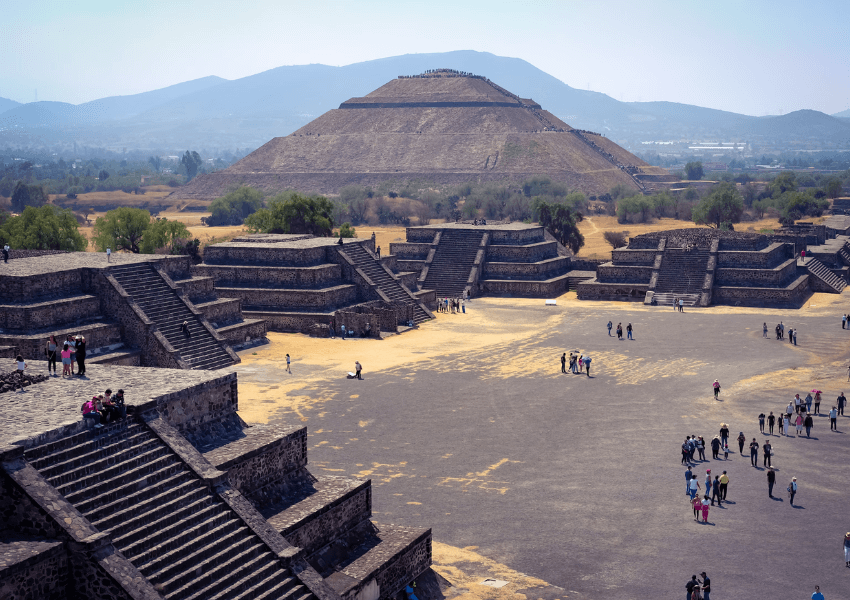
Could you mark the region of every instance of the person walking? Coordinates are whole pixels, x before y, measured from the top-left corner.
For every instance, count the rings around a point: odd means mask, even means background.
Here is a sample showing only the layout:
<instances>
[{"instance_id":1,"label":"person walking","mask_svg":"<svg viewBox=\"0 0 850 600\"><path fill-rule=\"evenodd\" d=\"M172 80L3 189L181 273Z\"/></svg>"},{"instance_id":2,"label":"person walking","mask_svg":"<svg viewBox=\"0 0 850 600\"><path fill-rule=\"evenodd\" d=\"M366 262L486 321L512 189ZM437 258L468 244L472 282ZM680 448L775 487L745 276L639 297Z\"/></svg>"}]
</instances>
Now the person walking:
<instances>
[{"instance_id":1,"label":"person walking","mask_svg":"<svg viewBox=\"0 0 850 600\"><path fill-rule=\"evenodd\" d=\"M706 494L703 499L701 505L703 522L706 523L708 522L707 519L710 507L710 500L708 495Z\"/></svg>"},{"instance_id":2,"label":"person walking","mask_svg":"<svg viewBox=\"0 0 850 600\"><path fill-rule=\"evenodd\" d=\"M805 400L806 410L807 413L811 413L812 411L813 398L811 393L808 393Z\"/></svg>"},{"instance_id":3,"label":"person walking","mask_svg":"<svg viewBox=\"0 0 850 600\"><path fill-rule=\"evenodd\" d=\"M695 498L698 499L698 493L700 490L700 485L698 480L696 476L692 476L692 477L689 483L689 491L691 499L694 500Z\"/></svg>"},{"instance_id":4,"label":"person walking","mask_svg":"<svg viewBox=\"0 0 850 600\"><path fill-rule=\"evenodd\" d=\"M566 373L566 354L565 351L562 355L561 360L561 371L562 373Z\"/></svg>"},{"instance_id":5,"label":"person walking","mask_svg":"<svg viewBox=\"0 0 850 600\"><path fill-rule=\"evenodd\" d=\"M577 362L579 373L579 374L583 372L584 362L583 360L584 358L583 354L580 354L578 358Z\"/></svg>"},{"instance_id":6,"label":"person walking","mask_svg":"<svg viewBox=\"0 0 850 600\"><path fill-rule=\"evenodd\" d=\"M86 367L85 363L86 355L86 340L82 335L76 337L76 358L78 367L78 371L77 373L78 377L84 377L86 372Z\"/></svg>"},{"instance_id":7,"label":"person walking","mask_svg":"<svg viewBox=\"0 0 850 600\"><path fill-rule=\"evenodd\" d=\"M839 415L844 415L844 408L846 404L846 398L844 395L843 390L837 398L837 410Z\"/></svg>"},{"instance_id":8,"label":"person walking","mask_svg":"<svg viewBox=\"0 0 850 600\"><path fill-rule=\"evenodd\" d=\"M754 437L749 446L750 450L751 459L751 463L753 467L757 467L758 457L758 451L760 446Z\"/></svg>"},{"instance_id":9,"label":"person walking","mask_svg":"<svg viewBox=\"0 0 850 600\"><path fill-rule=\"evenodd\" d=\"M729 450L728 444L725 444L723 447L724 456L724 460L728 460Z\"/></svg>"},{"instance_id":10,"label":"person walking","mask_svg":"<svg viewBox=\"0 0 850 600\"><path fill-rule=\"evenodd\" d=\"M701 510L702 504L702 500L699 496L695 496L690 500L694 514L694 520L699 522L699 517Z\"/></svg>"},{"instance_id":11,"label":"person walking","mask_svg":"<svg viewBox=\"0 0 850 600\"><path fill-rule=\"evenodd\" d=\"M769 433L769 435L773 435L774 431L774 428L776 419L771 410L767 418Z\"/></svg>"},{"instance_id":12,"label":"person walking","mask_svg":"<svg viewBox=\"0 0 850 600\"><path fill-rule=\"evenodd\" d=\"M811 600L825 600L823 595L820 591L819 585L815 585L815 590L811 597Z\"/></svg>"},{"instance_id":13,"label":"person walking","mask_svg":"<svg viewBox=\"0 0 850 600\"><path fill-rule=\"evenodd\" d=\"M686 495L690 495L690 482L693 477L692 468L688 465L686 472L685 470L686 488Z\"/></svg>"},{"instance_id":14,"label":"person walking","mask_svg":"<svg viewBox=\"0 0 850 600\"><path fill-rule=\"evenodd\" d=\"M819 390L815 392L814 401L814 414L820 414L819 411L820 406L821 402L821 391Z\"/></svg>"},{"instance_id":15,"label":"person walking","mask_svg":"<svg viewBox=\"0 0 850 600\"><path fill-rule=\"evenodd\" d=\"M633 328L631 323L628 323L626 328L627 332L627 337L629 340L633 340Z\"/></svg>"},{"instance_id":16,"label":"person walking","mask_svg":"<svg viewBox=\"0 0 850 600\"><path fill-rule=\"evenodd\" d=\"M623 329L621 323L618 323L616 330L618 340L622 340ZM850 375L847 380L850 381Z\"/></svg>"},{"instance_id":17,"label":"person walking","mask_svg":"<svg viewBox=\"0 0 850 600\"><path fill-rule=\"evenodd\" d=\"M790 415L786 415L783 421L785 433L785 436L788 437L791 435L790 419Z\"/></svg>"},{"instance_id":18,"label":"person walking","mask_svg":"<svg viewBox=\"0 0 850 600\"><path fill-rule=\"evenodd\" d=\"M721 447L721 442L717 435L711 440L712 455L714 459L719 459L718 455L720 451Z\"/></svg>"},{"instance_id":19,"label":"person walking","mask_svg":"<svg viewBox=\"0 0 850 600\"><path fill-rule=\"evenodd\" d=\"M743 448L746 442L746 439L743 433L744 432L739 432L739 436L737 438L738 443L739 447L739 454L743 455Z\"/></svg>"},{"instance_id":20,"label":"person walking","mask_svg":"<svg viewBox=\"0 0 850 600\"><path fill-rule=\"evenodd\" d=\"M847 316L845 313L843 316L842 314L842 329L844 329L846 328Z\"/></svg>"},{"instance_id":21,"label":"person walking","mask_svg":"<svg viewBox=\"0 0 850 600\"><path fill-rule=\"evenodd\" d=\"M608 324L607 322L607 328L609 337L613 336L612 335L611 333L613 326L613 325L612 321L609 320Z\"/></svg>"},{"instance_id":22,"label":"person walking","mask_svg":"<svg viewBox=\"0 0 850 600\"><path fill-rule=\"evenodd\" d=\"M722 445L726 445L728 441L729 433L728 425L724 423L721 423L721 428L719 432L720 438Z\"/></svg>"},{"instance_id":23,"label":"person walking","mask_svg":"<svg viewBox=\"0 0 850 600\"><path fill-rule=\"evenodd\" d=\"M799 330L795 329L793 331L793 345L795 345L796 347L798 340L798 331Z\"/></svg>"},{"instance_id":24,"label":"person walking","mask_svg":"<svg viewBox=\"0 0 850 600\"><path fill-rule=\"evenodd\" d=\"M763 467L771 467L772 446L768 440L762 445L763 455Z\"/></svg>"},{"instance_id":25,"label":"person walking","mask_svg":"<svg viewBox=\"0 0 850 600\"><path fill-rule=\"evenodd\" d=\"M790 498L790 505L793 506L794 499L798 490L797 479L796 477L793 477L791 482L788 487L788 491Z\"/></svg>"},{"instance_id":26,"label":"person walking","mask_svg":"<svg viewBox=\"0 0 850 600\"><path fill-rule=\"evenodd\" d=\"M720 480L720 476L715 476L712 486L711 504L713 507L716 498L718 507L721 506Z\"/></svg>"},{"instance_id":27,"label":"person walking","mask_svg":"<svg viewBox=\"0 0 850 600\"><path fill-rule=\"evenodd\" d=\"M356 379L361 380L362 380L362 367L359 361L355 361L355 375Z\"/></svg>"},{"instance_id":28,"label":"person walking","mask_svg":"<svg viewBox=\"0 0 850 600\"><path fill-rule=\"evenodd\" d=\"M712 384L714 395L715 400L717 400L719 395L720 387L719 381L716 378L713 384Z\"/></svg>"},{"instance_id":29,"label":"person walking","mask_svg":"<svg viewBox=\"0 0 850 600\"><path fill-rule=\"evenodd\" d=\"M758 415L758 417L759 425L761 434L762 433L764 433L765 418L766 418L763 412Z\"/></svg>"},{"instance_id":30,"label":"person walking","mask_svg":"<svg viewBox=\"0 0 850 600\"><path fill-rule=\"evenodd\" d=\"M802 415L803 414L798 414L795 421L796 425L796 430L797 436L801 436L802 434L804 419Z\"/></svg>"},{"instance_id":31,"label":"person walking","mask_svg":"<svg viewBox=\"0 0 850 600\"><path fill-rule=\"evenodd\" d=\"M784 415L779 417L778 417L777 421L778 421L779 430L779 434L781 437L784 433Z\"/></svg>"},{"instance_id":32,"label":"person walking","mask_svg":"<svg viewBox=\"0 0 850 600\"><path fill-rule=\"evenodd\" d=\"M799 414L800 410L800 406L803 404L803 400L800 398L799 393L795 394L795 398L793 399L794 407L796 413Z\"/></svg>"},{"instance_id":33,"label":"person walking","mask_svg":"<svg viewBox=\"0 0 850 600\"><path fill-rule=\"evenodd\" d=\"M830 431L837 431L837 411L836 407L831 407L833 408L829 411L830 427Z\"/></svg>"},{"instance_id":34,"label":"person walking","mask_svg":"<svg viewBox=\"0 0 850 600\"><path fill-rule=\"evenodd\" d=\"M775 483L776 476L775 472L772 467L767 469L767 477L769 496L771 498L773 498L773 490Z\"/></svg>"},{"instance_id":35,"label":"person walking","mask_svg":"<svg viewBox=\"0 0 850 600\"><path fill-rule=\"evenodd\" d=\"M3 255L4 263L8 263L10 248L10 247L7 242L3 247Z\"/></svg>"},{"instance_id":36,"label":"person walking","mask_svg":"<svg viewBox=\"0 0 850 600\"><path fill-rule=\"evenodd\" d=\"M24 359L21 355L17 355L15 361L16 359L16 369L15 373L17 377L17 380L21 390L23 391L24 387L24 372L28 366Z\"/></svg>"},{"instance_id":37,"label":"person walking","mask_svg":"<svg viewBox=\"0 0 850 600\"><path fill-rule=\"evenodd\" d=\"M804 419L804 424L806 431L807 438L811 437L810 436L810 433L813 426L813 421L812 416L811 414L807 414L805 420Z\"/></svg>"},{"instance_id":38,"label":"person walking","mask_svg":"<svg viewBox=\"0 0 850 600\"><path fill-rule=\"evenodd\" d=\"M289 354L287 353L285 359L286 357L286 371L291 374L291 358Z\"/></svg>"},{"instance_id":39,"label":"person walking","mask_svg":"<svg viewBox=\"0 0 850 600\"><path fill-rule=\"evenodd\" d=\"M704 483L705 487L705 497L709 497L712 487L712 480L711 469L706 469L706 475Z\"/></svg>"},{"instance_id":40,"label":"person walking","mask_svg":"<svg viewBox=\"0 0 850 600\"><path fill-rule=\"evenodd\" d=\"M587 377L590 377L590 364L592 359L588 356L586 354L584 358L585 372Z\"/></svg>"},{"instance_id":41,"label":"person walking","mask_svg":"<svg viewBox=\"0 0 850 600\"><path fill-rule=\"evenodd\" d=\"M727 471L724 470L721 475L719 479L719 485L720 497L724 502L727 496L728 486L730 480L728 476Z\"/></svg>"},{"instance_id":42,"label":"person walking","mask_svg":"<svg viewBox=\"0 0 850 600\"><path fill-rule=\"evenodd\" d=\"M844 555L846 566L850 568L850 532L847 532L845 536L843 545L844 549Z\"/></svg>"}]
</instances>

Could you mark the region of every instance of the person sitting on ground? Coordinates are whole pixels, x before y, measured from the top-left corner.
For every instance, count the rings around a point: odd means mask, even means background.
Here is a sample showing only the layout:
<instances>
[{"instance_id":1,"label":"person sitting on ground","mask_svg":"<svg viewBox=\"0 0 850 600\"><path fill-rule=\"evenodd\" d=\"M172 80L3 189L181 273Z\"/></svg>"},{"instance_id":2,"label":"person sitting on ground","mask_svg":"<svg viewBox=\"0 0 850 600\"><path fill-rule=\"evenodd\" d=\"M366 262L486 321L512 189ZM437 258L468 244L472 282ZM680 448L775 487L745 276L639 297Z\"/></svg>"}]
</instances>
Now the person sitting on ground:
<instances>
[{"instance_id":1,"label":"person sitting on ground","mask_svg":"<svg viewBox=\"0 0 850 600\"><path fill-rule=\"evenodd\" d=\"M103 418L101 413L97 409L97 398L93 397L90 401L85 402L82 406L81 410L84 419L90 419L95 421L95 428L99 428L103 426L102 423Z\"/></svg>"},{"instance_id":2,"label":"person sitting on ground","mask_svg":"<svg viewBox=\"0 0 850 600\"><path fill-rule=\"evenodd\" d=\"M120 418L125 418L127 413L126 404L125 406L124 389L119 389L116 394L112 397L112 401L118 409L120 413Z\"/></svg>"},{"instance_id":3,"label":"person sitting on ground","mask_svg":"<svg viewBox=\"0 0 850 600\"><path fill-rule=\"evenodd\" d=\"M112 396L112 389L107 389L104 393L102 401L103 412L104 418L104 422L115 422L121 418L121 411L114 402Z\"/></svg>"}]
</instances>

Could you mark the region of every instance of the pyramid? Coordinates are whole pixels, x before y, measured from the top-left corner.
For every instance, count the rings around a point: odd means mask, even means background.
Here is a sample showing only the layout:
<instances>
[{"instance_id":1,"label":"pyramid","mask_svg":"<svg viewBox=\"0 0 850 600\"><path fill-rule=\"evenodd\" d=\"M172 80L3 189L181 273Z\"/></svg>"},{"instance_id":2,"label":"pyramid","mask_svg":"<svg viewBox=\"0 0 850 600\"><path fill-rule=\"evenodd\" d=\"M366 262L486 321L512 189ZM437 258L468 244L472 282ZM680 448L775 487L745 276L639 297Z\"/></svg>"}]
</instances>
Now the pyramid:
<instances>
[{"instance_id":1,"label":"pyramid","mask_svg":"<svg viewBox=\"0 0 850 600\"><path fill-rule=\"evenodd\" d=\"M640 189L644 188L640 178L664 175L664 170L651 166L599 134L574 129L532 100L518 97L484 77L442 68L413 76L400 76L364 97L350 99L291 134L274 139L225 170L201 176L174 194L175 199L213 200L237 185L248 185L272 193L287 189L332 194L348 184L375 186L384 181L399 182L419 180L437 184L496 181L516 183L535 175L545 175L588 194L602 194L618 183Z\"/></svg>"}]
</instances>

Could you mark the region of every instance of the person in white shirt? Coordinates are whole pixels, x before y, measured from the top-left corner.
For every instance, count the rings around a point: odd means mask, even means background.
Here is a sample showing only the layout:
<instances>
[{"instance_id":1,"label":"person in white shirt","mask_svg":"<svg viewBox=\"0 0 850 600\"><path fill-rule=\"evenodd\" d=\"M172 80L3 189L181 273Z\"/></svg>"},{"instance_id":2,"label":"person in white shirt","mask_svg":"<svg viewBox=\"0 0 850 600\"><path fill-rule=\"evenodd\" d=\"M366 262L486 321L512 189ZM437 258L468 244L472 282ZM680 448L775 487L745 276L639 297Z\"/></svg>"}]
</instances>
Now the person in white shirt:
<instances>
[{"instance_id":1,"label":"person in white shirt","mask_svg":"<svg viewBox=\"0 0 850 600\"><path fill-rule=\"evenodd\" d=\"M111 248L107 247L106 249L107 261L110 262L111 262Z\"/></svg>"},{"instance_id":2,"label":"person in white shirt","mask_svg":"<svg viewBox=\"0 0 850 600\"><path fill-rule=\"evenodd\" d=\"M836 407L834 407L829 411L830 425L831 430L837 430L837 417L838 413Z\"/></svg>"},{"instance_id":3,"label":"person in white shirt","mask_svg":"<svg viewBox=\"0 0 850 600\"><path fill-rule=\"evenodd\" d=\"M22 355L17 355L16 360L16 372L18 377L18 381L20 385L20 389L23 391L24 385L23 387L24 377L24 372L27 367L27 363L23 359Z\"/></svg>"}]
</instances>

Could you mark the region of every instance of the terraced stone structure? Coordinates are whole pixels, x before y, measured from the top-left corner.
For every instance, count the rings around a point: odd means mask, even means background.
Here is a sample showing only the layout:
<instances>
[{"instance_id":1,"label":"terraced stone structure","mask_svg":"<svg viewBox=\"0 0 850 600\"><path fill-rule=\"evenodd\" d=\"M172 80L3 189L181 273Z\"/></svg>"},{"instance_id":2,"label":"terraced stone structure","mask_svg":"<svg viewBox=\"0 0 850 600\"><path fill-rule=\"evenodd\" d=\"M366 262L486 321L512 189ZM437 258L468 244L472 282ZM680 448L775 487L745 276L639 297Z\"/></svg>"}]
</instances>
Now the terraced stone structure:
<instances>
[{"instance_id":1,"label":"terraced stone structure","mask_svg":"<svg viewBox=\"0 0 850 600\"><path fill-rule=\"evenodd\" d=\"M592 273L572 270L570 253L541 227L521 223L477 225L473 223L453 223L407 228L406 242L393 242L389 246L397 270L415 274L420 294L434 294L437 298L488 295L508 295L550 298L558 296L582 280L592 277Z\"/></svg>"},{"instance_id":2,"label":"terraced stone structure","mask_svg":"<svg viewBox=\"0 0 850 600\"><path fill-rule=\"evenodd\" d=\"M194 369L214 369L229 366L240 361L231 347L265 339L266 327L261 320L243 318L240 299L218 298L211 279L191 275L189 257L127 254L113 254L110 262L101 253L64 253L11 260L0 269L0 347L6 356L19 353L29 360L46 360L46 340L53 334L60 343L69 335L83 335L87 342L87 364L109 364Z\"/></svg>"},{"instance_id":3,"label":"terraced stone structure","mask_svg":"<svg viewBox=\"0 0 850 600\"><path fill-rule=\"evenodd\" d=\"M706 228L662 231L640 235L630 239L628 246L613 250L611 261L598 266L596 277L578 284L578 298L588 300L616 300L644 302L648 304L671 305L675 298L681 298L686 306L707 306L713 303L754 306L800 307L812 292L840 293L846 285L846 269L837 267L833 270L816 257L839 257L843 250L850 260L850 238L839 236L823 244L809 247L812 251L805 258L797 257L796 245L757 233L724 231Z\"/></svg>"},{"instance_id":4,"label":"terraced stone structure","mask_svg":"<svg viewBox=\"0 0 850 600\"><path fill-rule=\"evenodd\" d=\"M431 531L417 527L375 524L371 520L371 481L312 475L307 468L307 431L303 426L248 426L239 417L236 373L104 366L86 380L52 380L38 384L38 393L2 394L12 397L13 411L0 420L0 597L54 599L206 599L371 600L394 597L409 583L419 577L418 595L427 600L431 571ZM128 417L97 430L80 420L80 403L108 387L125 389ZM10 360L0 360L0 368L12 367ZM51 410L44 410L43 400L50 399Z\"/></svg>"},{"instance_id":5,"label":"terraced stone structure","mask_svg":"<svg viewBox=\"0 0 850 600\"><path fill-rule=\"evenodd\" d=\"M400 182L420 179L436 184L496 181L519 182L534 175L545 175L588 194L603 194L619 183L639 191L672 177L663 169L651 166L599 134L573 128L530 99L522 99L484 77L442 68L417 76L400 76L362 98L351 98L288 136L275 138L224 171L200 176L174 193L170 198L210 201L225 194L233 186L248 185L272 194L289 189L332 194L349 184L374 186L386 181Z\"/></svg>"}]
</instances>

